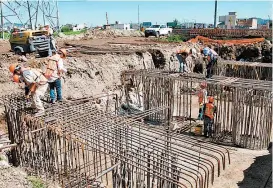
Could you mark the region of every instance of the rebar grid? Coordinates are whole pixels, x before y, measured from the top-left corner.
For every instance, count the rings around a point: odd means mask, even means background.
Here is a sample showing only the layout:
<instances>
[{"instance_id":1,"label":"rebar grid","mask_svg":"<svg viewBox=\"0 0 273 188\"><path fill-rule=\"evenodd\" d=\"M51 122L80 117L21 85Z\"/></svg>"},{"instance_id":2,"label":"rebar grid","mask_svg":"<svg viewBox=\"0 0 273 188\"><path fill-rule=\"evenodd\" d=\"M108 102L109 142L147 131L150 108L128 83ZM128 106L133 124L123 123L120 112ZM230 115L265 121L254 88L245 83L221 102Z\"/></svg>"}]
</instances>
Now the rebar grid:
<instances>
[{"instance_id":1,"label":"rebar grid","mask_svg":"<svg viewBox=\"0 0 273 188\"><path fill-rule=\"evenodd\" d=\"M170 121L162 118L167 118L168 106L155 107L141 113L125 117L119 116L110 111L98 110L94 103L95 99L85 99L46 108L46 116L38 118L31 117L19 101L20 96L11 96L9 102L5 100L6 112L10 139L19 146L13 151L18 164L30 168L36 173L41 173L59 180L64 187L86 187L95 183L110 187L203 187L207 187L214 181L215 169L219 177L221 169L225 169L226 162L230 162L229 153L225 148L170 131L169 127ZM158 114L164 126L148 126L144 123L146 118L154 115Z\"/></svg>"},{"instance_id":2,"label":"rebar grid","mask_svg":"<svg viewBox=\"0 0 273 188\"><path fill-rule=\"evenodd\" d=\"M214 130L213 141L220 143L233 144L246 148L255 149L262 149L267 147L271 139L272 127L272 100L271 81L264 81L236 78L231 78L220 76L214 76L213 78L206 80L208 84L208 95L215 97L215 104L218 109L213 129ZM197 96L195 94L199 83L205 80L202 75L194 74L179 74L172 72L153 70L139 70L137 71L127 71L122 74L122 82L124 86L125 93L128 97L130 87L135 88L134 92L143 94L143 101L142 105L145 110L165 104L170 105L172 120L175 116L181 119L182 127L191 127L192 121L197 118L199 108ZM189 124L189 126L184 125Z\"/></svg>"},{"instance_id":3,"label":"rebar grid","mask_svg":"<svg viewBox=\"0 0 273 188\"><path fill-rule=\"evenodd\" d=\"M229 61L223 60L219 60L216 66L214 66L214 74L217 75L231 77L236 77L248 79L265 80L273 81L272 80L272 64L270 63L247 62Z\"/></svg>"}]
</instances>

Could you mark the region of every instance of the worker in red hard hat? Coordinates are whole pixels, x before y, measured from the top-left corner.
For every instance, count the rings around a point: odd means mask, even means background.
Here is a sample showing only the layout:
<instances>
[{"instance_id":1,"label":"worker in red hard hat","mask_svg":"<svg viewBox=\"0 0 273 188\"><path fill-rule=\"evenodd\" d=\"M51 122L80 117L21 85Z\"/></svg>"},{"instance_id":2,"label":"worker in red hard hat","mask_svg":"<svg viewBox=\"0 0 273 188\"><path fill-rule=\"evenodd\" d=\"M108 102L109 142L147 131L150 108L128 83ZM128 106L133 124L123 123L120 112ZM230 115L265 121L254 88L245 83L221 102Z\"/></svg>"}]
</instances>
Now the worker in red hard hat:
<instances>
[{"instance_id":1,"label":"worker in red hard hat","mask_svg":"<svg viewBox=\"0 0 273 188\"><path fill-rule=\"evenodd\" d=\"M214 115L216 114L217 110L216 106L214 104L214 97L210 96L208 98L208 102L206 103L205 104L203 108L204 114L203 116L204 120L204 136L207 137L211 137L212 135L214 120Z\"/></svg>"},{"instance_id":2,"label":"worker in red hard hat","mask_svg":"<svg viewBox=\"0 0 273 188\"><path fill-rule=\"evenodd\" d=\"M64 67L64 61L62 60L66 59L67 53L66 49L64 48L63 48L59 50L57 54L51 57L48 58L51 60L52 60L56 61L57 65L57 69L53 72L52 76L48 78L48 81L50 89L50 96L51 102L52 104L56 102L55 90L56 90L57 96L57 100L58 102L62 102L62 93L61 78L64 72L65 74L67 71Z\"/></svg>"},{"instance_id":3,"label":"worker in red hard hat","mask_svg":"<svg viewBox=\"0 0 273 188\"><path fill-rule=\"evenodd\" d=\"M32 104L31 106L36 109L37 109L37 111L34 116L36 117L39 116L44 115L45 112L41 99L45 94L46 91L48 87L47 79L44 77L42 71L39 69L33 69L21 66L20 64L13 64L9 66L9 70L13 75L13 81L17 83L21 83L24 82L27 87L28 87L30 91L27 95L26 93L26 98L32 97Z\"/></svg>"},{"instance_id":4,"label":"worker in red hard hat","mask_svg":"<svg viewBox=\"0 0 273 188\"><path fill-rule=\"evenodd\" d=\"M198 96L199 110L199 114L197 119L202 120L203 120L203 106L207 101L207 83L204 81L200 83L200 88L197 94Z\"/></svg>"}]
</instances>

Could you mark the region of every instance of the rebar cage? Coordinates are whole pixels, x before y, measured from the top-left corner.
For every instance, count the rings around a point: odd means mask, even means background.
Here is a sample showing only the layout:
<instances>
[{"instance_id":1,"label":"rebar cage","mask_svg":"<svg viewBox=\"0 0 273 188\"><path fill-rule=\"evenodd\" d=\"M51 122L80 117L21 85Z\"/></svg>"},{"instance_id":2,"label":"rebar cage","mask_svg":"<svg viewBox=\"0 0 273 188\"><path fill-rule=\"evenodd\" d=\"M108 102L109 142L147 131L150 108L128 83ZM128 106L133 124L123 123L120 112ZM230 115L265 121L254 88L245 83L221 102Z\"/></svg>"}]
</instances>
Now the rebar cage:
<instances>
[{"instance_id":1,"label":"rebar cage","mask_svg":"<svg viewBox=\"0 0 273 188\"><path fill-rule=\"evenodd\" d=\"M214 65L214 73L215 75L231 77L235 77L248 79L265 80L272 81L272 64L270 63L249 62L231 61L223 60L219 60L219 61L215 67Z\"/></svg>"},{"instance_id":2,"label":"rebar cage","mask_svg":"<svg viewBox=\"0 0 273 188\"><path fill-rule=\"evenodd\" d=\"M29 168L32 173L39 174L59 181L63 187L148 187L160 187L164 188L187 187L205 188L212 184L215 177L220 175L221 170L226 168L226 163L230 163L229 151L223 147L171 131L169 128L170 120L161 121L162 126L156 126L145 123L145 118L152 117L156 114L161 117L170 117L163 115L169 113L169 106L161 106L128 116L119 116L114 111L116 105L115 96L106 97L109 108L100 108L96 103L101 98L86 98L51 106L46 104L46 115L38 118L32 118L22 95L4 96L4 102L10 140L18 145L12 152L14 164Z\"/></svg>"},{"instance_id":3,"label":"rebar cage","mask_svg":"<svg viewBox=\"0 0 273 188\"><path fill-rule=\"evenodd\" d=\"M252 149L263 149L267 147L271 139L272 127L272 100L271 81L263 81L247 79L218 76L213 76L213 78L207 80L208 86L208 96L215 96L215 104L218 108L213 129L214 132L212 140L217 143L230 144ZM123 72L122 80L125 95L129 95L128 87L134 88L134 92L143 96L142 104L145 110L166 104L170 106L171 120L179 118L182 127L191 127L193 120L197 118L199 109L198 100L196 93L198 89L199 83L206 79L200 74L181 74L173 72L154 70L139 70L137 71L127 71Z\"/></svg>"}]
</instances>

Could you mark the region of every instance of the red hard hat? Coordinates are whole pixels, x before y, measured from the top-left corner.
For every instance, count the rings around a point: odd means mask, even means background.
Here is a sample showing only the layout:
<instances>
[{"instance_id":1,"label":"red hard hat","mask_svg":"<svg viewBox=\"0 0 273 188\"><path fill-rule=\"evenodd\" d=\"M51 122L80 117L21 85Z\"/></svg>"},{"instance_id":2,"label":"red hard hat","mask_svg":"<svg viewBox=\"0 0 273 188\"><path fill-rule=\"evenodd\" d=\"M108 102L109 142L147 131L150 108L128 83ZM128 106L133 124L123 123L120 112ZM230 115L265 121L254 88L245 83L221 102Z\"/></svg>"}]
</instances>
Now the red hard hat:
<instances>
[{"instance_id":1,"label":"red hard hat","mask_svg":"<svg viewBox=\"0 0 273 188\"><path fill-rule=\"evenodd\" d=\"M206 88L207 87L207 83L204 81L200 83L201 88Z\"/></svg>"},{"instance_id":2,"label":"red hard hat","mask_svg":"<svg viewBox=\"0 0 273 188\"><path fill-rule=\"evenodd\" d=\"M214 97L210 96L209 98L208 96L208 101L211 103L215 102L214 101Z\"/></svg>"}]
</instances>

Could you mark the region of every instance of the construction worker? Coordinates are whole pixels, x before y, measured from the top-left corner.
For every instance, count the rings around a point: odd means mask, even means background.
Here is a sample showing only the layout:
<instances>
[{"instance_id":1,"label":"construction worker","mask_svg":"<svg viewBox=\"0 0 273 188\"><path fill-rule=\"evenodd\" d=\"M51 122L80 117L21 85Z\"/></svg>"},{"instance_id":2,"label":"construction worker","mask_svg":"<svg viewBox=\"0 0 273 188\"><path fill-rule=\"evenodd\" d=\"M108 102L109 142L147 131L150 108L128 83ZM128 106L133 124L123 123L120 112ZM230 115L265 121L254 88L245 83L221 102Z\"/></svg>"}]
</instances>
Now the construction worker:
<instances>
[{"instance_id":1,"label":"construction worker","mask_svg":"<svg viewBox=\"0 0 273 188\"><path fill-rule=\"evenodd\" d=\"M45 110L44 109L41 99L45 94L46 91L48 87L47 79L43 76L42 72L40 69L36 69L26 68L18 64L11 64L9 68L10 71L13 75L13 81L17 83L22 83L23 81L30 91L26 96L27 100L31 95L32 97L32 108L36 108L38 110L37 111L34 115L35 117L39 116L44 115Z\"/></svg>"},{"instance_id":2,"label":"construction worker","mask_svg":"<svg viewBox=\"0 0 273 188\"><path fill-rule=\"evenodd\" d=\"M190 68L191 63L189 57L189 53L188 53L185 51L181 53L182 60L183 64L183 72L189 73L190 71L191 73Z\"/></svg>"},{"instance_id":3,"label":"construction worker","mask_svg":"<svg viewBox=\"0 0 273 188\"><path fill-rule=\"evenodd\" d=\"M217 109L215 105L213 104L214 102L214 97L210 96L208 98L208 103L205 103L204 108L203 106L204 116L203 114L204 122L204 136L207 137L211 137L212 135L212 130L214 122L214 116L217 111Z\"/></svg>"},{"instance_id":4,"label":"construction worker","mask_svg":"<svg viewBox=\"0 0 273 188\"><path fill-rule=\"evenodd\" d=\"M206 64L207 73L206 78L211 78L213 74L213 68L216 63L217 63L217 59L218 55L214 50L208 47L207 47L203 49L202 52L204 56L204 57L208 62L207 66Z\"/></svg>"},{"instance_id":5,"label":"construction worker","mask_svg":"<svg viewBox=\"0 0 273 188\"><path fill-rule=\"evenodd\" d=\"M176 56L179 62L179 72L183 72L183 60L181 54L182 51L178 50L176 54Z\"/></svg>"},{"instance_id":6,"label":"construction worker","mask_svg":"<svg viewBox=\"0 0 273 188\"><path fill-rule=\"evenodd\" d=\"M50 78L48 78L48 81L50 89L50 95L51 103L56 103L55 90L56 88L57 96L57 100L58 102L62 102L62 93L61 82L61 78L62 74L67 72L68 71L64 68L63 61L66 57L67 56L67 52L66 49L63 48L59 50L57 54L49 58L51 60L52 60L56 61L57 65L57 69L55 70Z\"/></svg>"},{"instance_id":7,"label":"construction worker","mask_svg":"<svg viewBox=\"0 0 273 188\"><path fill-rule=\"evenodd\" d=\"M53 35L53 31L49 24L46 24L43 29L44 30L48 31L48 35Z\"/></svg>"},{"instance_id":8,"label":"construction worker","mask_svg":"<svg viewBox=\"0 0 273 188\"><path fill-rule=\"evenodd\" d=\"M200 89L197 94L198 96L199 110L199 114L197 119L199 120L203 120L203 106L206 102L207 104L207 84L204 80L204 82L201 82L200 85Z\"/></svg>"}]
</instances>

